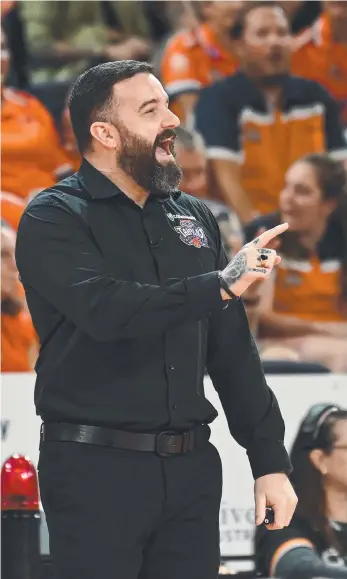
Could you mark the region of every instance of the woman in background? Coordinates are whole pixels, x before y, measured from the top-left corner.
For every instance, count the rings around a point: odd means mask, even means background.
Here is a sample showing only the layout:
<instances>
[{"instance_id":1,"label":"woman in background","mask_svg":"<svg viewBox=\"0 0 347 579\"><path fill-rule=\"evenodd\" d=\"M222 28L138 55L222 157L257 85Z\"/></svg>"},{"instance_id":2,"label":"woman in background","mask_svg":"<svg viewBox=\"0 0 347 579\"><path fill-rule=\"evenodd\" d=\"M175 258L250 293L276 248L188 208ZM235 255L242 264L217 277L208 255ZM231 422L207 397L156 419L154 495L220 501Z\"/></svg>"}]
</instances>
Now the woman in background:
<instances>
[{"instance_id":1,"label":"woman in background","mask_svg":"<svg viewBox=\"0 0 347 579\"><path fill-rule=\"evenodd\" d=\"M315 404L308 412L301 423L291 451L291 458L293 469L291 480L298 498L298 506L289 527L273 532L261 527L256 530L255 550L258 570L267 576L280 577L284 579L309 579L320 576L327 578L347 578L347 411L332 404Z\"/></svg>"},{"instance_id":2,"label":"woman in background","mask_svg":"<svg viewBox=\"0 0 347 579\"><path fill-rule=\"evenodd\" d=\"M296 161L287 171L284 187L280 195L279 212L259 217L246 227L246 238L250 239L261 230L270 228L283 221L289 223L289 229L283 236L277 250L282 259L276 274L263 284L259 320L259 334L262 350L274 346L283 346L296 352L301 361L323 364L333 371L342 373L347 369L347 174L343 165L324 154L313 154Z\"/></svg>"}]
</instances>

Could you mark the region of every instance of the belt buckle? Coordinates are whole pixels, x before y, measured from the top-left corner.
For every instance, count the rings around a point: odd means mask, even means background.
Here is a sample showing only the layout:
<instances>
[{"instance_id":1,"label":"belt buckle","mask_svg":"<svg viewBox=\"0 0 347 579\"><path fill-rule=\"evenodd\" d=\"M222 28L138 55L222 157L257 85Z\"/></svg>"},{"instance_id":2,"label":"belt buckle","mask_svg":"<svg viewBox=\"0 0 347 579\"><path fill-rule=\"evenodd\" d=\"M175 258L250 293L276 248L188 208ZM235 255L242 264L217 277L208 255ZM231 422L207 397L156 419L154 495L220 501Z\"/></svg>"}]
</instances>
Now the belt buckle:
<instances>
[{"instance_id":1,"label":"belt buckle","mask_svg":"<svg viewBox=\"0 0 347 579\"><path fill-rule=\"evenodd\" d=\"M40 429L40 440L43 441L45 440L45 427L44 423L42 423Z\"/></svg>"},{"instance_id":2,"label":"belt buckle","mask_svg":"<svg viewBox=\"0 0 347 579\"><path fill-rule=\"evenodd\" d=\"M160 448L162 442L162 438L164 435L169 436L177 436L177 434L172 431L164 431L156 435L156 437L155 450L157 455L161 457L170 457L176 454L178 453L163 452ZM175 447L175 444L172 446Z\"/></svg>"}]
</instances>

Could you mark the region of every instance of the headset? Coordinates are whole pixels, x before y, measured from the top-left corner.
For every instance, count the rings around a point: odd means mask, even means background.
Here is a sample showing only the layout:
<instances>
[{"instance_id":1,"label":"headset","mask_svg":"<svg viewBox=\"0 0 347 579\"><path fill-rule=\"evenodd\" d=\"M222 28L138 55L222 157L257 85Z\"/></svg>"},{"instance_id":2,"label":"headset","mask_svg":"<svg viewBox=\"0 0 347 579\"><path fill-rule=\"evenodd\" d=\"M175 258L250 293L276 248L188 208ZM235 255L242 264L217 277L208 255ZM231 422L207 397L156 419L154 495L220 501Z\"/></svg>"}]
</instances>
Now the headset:
<instances>
[{"instance_id":1,"label":"headset","mask_svg":"<svg viewBox=\"0 0 347 579\"><path fill-rule=\"evenodd\" d=\"M309 410L301 423L300 428L300 432L305 435L311 442L311 447L317 440L322 426L328 417L333 413L341 410L340 406L330 403L319 403L312 406Z\"/></svg>"}]
</instances>

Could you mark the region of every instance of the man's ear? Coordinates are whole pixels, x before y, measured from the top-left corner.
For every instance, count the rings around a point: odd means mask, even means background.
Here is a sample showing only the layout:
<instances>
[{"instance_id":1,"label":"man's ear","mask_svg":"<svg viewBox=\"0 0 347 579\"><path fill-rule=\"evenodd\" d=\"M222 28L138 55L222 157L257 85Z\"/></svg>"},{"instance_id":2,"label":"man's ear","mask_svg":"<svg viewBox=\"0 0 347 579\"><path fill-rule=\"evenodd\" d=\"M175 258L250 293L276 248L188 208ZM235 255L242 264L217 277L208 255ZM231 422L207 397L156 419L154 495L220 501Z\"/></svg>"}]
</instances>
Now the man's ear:
<instances>
[{"instance_id":1,"label":"man's ear","mask_svg":"<svg viewBox=\"0 0 347 579\"><path fill-rule=\"evenodd\" d=\"M97 121L92 124L90 128L90 132L93 138L106 148L111 149L115 149L119 147L119 135L118 131L115 126L111 124L106 122Z\"/></svg>"}]
</instances>

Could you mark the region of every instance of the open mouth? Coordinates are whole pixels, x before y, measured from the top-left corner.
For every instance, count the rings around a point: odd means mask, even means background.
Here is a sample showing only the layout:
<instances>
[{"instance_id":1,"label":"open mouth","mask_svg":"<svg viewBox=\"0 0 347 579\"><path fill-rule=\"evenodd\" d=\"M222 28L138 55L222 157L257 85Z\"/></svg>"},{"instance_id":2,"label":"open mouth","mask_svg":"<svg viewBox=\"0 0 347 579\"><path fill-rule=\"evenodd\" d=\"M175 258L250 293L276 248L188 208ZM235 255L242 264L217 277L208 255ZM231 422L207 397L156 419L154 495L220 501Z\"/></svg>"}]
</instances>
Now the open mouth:
<instances>
[{"instance_id":1,"label":"open mouth","mask_svg":"<svg viewBox=\"0 0 347 579\"><path fill-rule=\"evenodd\" d=\"M173 157L173 151L174 137L172 137L172 136L165 139L162 139L158 144L156 148L156 157L160 159L158 160L167 159L172 159Z\"/></svg>"},{"instance_id":2,"label":"open mouth","mask_svg":"<svg viewBox=\"0 0 347 579\"><path fill-rule=\"evenodd\" d=\"M171 152L173 144L173 137L169 137L169 138L162 140L158 145L158 147L164 151L167 155L171 155Z\"/></svg>"},{"instance_id":3,"label":"open mouth","mask_svg":"<svg viewBox=\"0 0 347 579\"><path fill-rule=\"evenodd\" d=\"M283 52L281 51L275 51L269 55L269 60L272 64L276 64L282 62L283 60Z\"/></svg>"}]
</instances>

